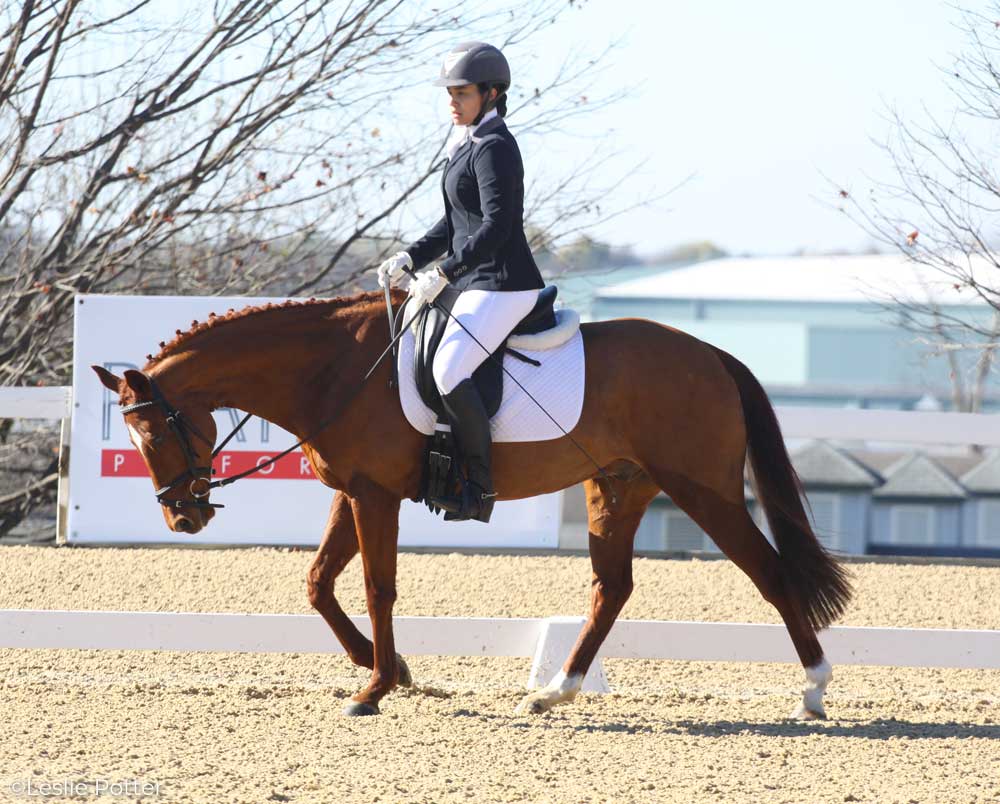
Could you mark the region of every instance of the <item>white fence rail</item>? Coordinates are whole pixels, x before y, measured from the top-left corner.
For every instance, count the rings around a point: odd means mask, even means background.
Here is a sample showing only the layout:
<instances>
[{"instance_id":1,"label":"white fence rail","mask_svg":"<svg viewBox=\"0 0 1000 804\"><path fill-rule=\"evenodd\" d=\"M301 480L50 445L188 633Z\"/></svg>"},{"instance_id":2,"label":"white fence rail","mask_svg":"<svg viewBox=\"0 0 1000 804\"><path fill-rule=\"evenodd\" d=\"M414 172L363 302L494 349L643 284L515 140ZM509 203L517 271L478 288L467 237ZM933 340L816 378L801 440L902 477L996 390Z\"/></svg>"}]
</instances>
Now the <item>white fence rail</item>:
<instances>
[{"instance_id":1,"label":"white fence rail","mask_svg":"<svg viewBox=\"0 0 1000 804\"><path fill-rule=\"evenodd\" d=\"M1 610L0 615L0 648L45 649L80 649L324 653L344 653L325 623L319 615L23 610ZM562 666L583 623L583 618L510 618L394 617L395 645L403 655L533 657L529 688L546 684ZM645 659L757 662L797 662L796 657L784 626L755 624L645 621L618 621L602 647L598 657ZM1000 631L834 627L820 634L828 658L834 664L999 669L1000 665ZM608 691L607 681L598 659L585 680L584 690ZM366 636L371 634L369 617L353 615L352 620Z\"/></svg>"},{"instance_id":2,"label":"white fence rail","mask_svg":"<svg viewBox=\"0 0 1000 804\"><path fill-rule=\"evenodd\" d=\"M0 418L47 419L63 419L71 417L72 389L68 387L0 387Z\"/></svg>"},{"instance_id":3,"label":"white fence rail","mask_svg":"<svg viewBox=\"0 0 1000 804\"><path fill-rule=\"evenodd\" d=\"M69 498L69 470L68 451L70 440L70 424L73 400L72 388L65 386L41 387L18 387L0 386L0 418L37 419L48 419L61 420L58 477L56 536L58 542L65 543Z\"/></svg>"}]
</instances>

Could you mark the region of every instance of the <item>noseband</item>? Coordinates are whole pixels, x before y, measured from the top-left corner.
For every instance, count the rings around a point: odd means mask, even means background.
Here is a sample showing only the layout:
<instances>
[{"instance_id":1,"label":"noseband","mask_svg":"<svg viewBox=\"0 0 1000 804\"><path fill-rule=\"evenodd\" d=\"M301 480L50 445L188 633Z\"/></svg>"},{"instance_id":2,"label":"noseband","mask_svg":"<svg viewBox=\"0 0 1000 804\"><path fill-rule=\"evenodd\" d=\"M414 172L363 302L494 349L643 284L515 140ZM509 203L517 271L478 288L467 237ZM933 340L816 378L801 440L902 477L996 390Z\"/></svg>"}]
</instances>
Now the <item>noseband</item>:
<instances>
[{"instance_id":1,"label":"noseband","mask_svg":"<svg viewBox=\"0 0 1000 804\"><path fill-rule=\"evenodd\" d=\"M209 508L223 508L223 505L210 503L202 499L208 496L214 484L210 480L214 470L209 466L198 466L191 438L191 433L204 441L211 448L213 443L196 428L180 411L169 404L153 379L148 377L154 396L152 400L139 402L120 408L122 414L126 415L139 409L154 406L159 407L185 458L188 468L166 485L155 491L157 501L162 505L175 509L181 509L186 507ZM166 495L183 482L190 479L189 491L195 500L165 499ZM213 460L218 453L218 449L212 452Z\"/></svg>"}]
</instances>

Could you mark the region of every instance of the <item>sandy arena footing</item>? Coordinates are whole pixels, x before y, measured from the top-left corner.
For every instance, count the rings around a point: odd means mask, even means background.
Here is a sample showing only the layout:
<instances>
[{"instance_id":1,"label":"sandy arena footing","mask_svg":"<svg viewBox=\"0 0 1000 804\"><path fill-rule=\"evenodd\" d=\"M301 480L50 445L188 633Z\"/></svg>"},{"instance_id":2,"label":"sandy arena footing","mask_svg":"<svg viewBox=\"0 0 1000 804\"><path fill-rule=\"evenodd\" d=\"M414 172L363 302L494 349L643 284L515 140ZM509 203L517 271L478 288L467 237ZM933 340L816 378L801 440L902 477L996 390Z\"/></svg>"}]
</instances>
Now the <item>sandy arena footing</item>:
<instances>
[{"instance_id":1,"label":"sandy arena footing","mask_svg":"<svg viewBox=\"0 0 1000 804\"><path fill-rule=\"evenodd\" d=\"M367 675L342 656L294 654L267 655L0 650L0 800L199 802L702 802L1000 802L1000 671L837 667L826 700L830 720L813 724L787 721L804 679L800 668L789 665L605 660L613 695L586 695L541 717L514 716L530 660L414 657L409 660L417 688L388 695L378 718L346 719L339 714L342 700L364 685ZM273 549L215 550L0 547L0 608L308 612L304 579L311 552ZM589 562L584 558L404 554L400 557L398 615L538 616L584 614L589 592ZM1000 629L1000 567L855 564L857 595L842 625ZM777 622L775 614L733 565L720 561L637 559L635 593L622 614L623 618ZM338 582L338 594L349 613L365 610L358 562ZM121 786L112 798L109 785L131 781L147 783L146 794ZM72 795L39 795L44 786L71 790Z\"/></svg>"}]
</instances>

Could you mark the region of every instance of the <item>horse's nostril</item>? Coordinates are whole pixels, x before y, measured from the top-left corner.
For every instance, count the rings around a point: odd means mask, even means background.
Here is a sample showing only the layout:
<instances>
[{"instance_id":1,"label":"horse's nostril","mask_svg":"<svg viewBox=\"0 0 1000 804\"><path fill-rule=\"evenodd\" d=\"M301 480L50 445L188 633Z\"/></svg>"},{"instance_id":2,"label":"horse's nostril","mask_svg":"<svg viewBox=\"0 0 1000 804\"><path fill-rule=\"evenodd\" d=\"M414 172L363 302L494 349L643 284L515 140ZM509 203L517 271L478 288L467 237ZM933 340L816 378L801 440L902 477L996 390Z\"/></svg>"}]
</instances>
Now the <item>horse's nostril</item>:
<instances>
[{"instance_id":1,"label":"horse's nostril","mask_svg":"<svg viewBox=\"0 0 1000 804\"><path fill-rule=\"evenodd\" d=\"M192 532L193 528L193 523L188 517L179 517L175 523L175 529L179 531L187 533Z\"/></svg>"}]
</instances>

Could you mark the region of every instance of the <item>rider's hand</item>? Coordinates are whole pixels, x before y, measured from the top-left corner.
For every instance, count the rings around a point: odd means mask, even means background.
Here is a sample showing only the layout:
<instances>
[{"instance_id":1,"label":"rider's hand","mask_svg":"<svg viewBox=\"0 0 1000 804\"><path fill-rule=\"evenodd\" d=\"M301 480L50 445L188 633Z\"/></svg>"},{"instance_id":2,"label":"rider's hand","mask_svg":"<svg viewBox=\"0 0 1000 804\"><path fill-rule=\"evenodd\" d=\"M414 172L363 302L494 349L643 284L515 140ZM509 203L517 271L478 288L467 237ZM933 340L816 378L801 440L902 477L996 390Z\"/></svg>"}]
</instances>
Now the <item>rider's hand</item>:
<instances>
[{"instance_id":1,"label":"rider's hand","mask_svg":"<svg viewBox=\"0 0 1000 804\"><path fill-rule=\"evenodd\" d=\"M404 275L404 268L408 268L412 270L413 266L412 258L406 251L401 251L384 261L378 268L378 285L383 288L393 285L398 284Z\"/></svg>"},{"instance_id":2,"label":"rider's hand","mask_svg":"<svg viewBox=\"0 0 1000 804\"><path fill-rule=\"evenodd\" d=\"M448 280L436 267L417 274L411 281L408 288L409 295L413 300L413 309L420 309L425 303L429 304L433 302L441 292L448 284Z\"/></svg>"}]
</instances>

